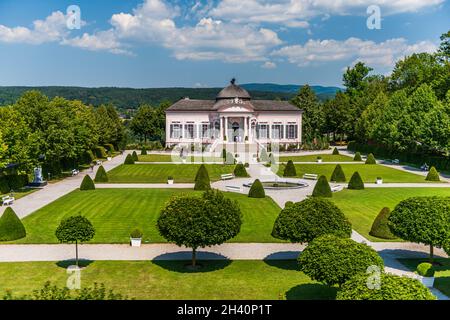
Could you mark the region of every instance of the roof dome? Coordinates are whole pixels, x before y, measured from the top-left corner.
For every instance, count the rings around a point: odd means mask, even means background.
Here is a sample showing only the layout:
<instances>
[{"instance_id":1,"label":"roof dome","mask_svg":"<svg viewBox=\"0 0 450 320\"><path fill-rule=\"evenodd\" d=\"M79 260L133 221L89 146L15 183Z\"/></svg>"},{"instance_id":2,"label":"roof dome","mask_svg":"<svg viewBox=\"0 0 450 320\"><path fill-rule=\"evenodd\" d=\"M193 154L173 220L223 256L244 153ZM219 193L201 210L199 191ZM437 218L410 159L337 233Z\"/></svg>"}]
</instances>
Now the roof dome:
<instances>
[{"instance_id":1,"label":"roof dome","mask_svg":"<svg viewBox=\"0 0 450 320\"><path fill-rule=\"evenodd\" d=\"M225 99L231 99L235 98L246 99L248 100L252 98L251 97L249 93L246 90L239 86L235 84L235 80L234 78L230 81L230 85L229 85L220 91L216 98L216 100Z\"/></svg>"}]
</instances>

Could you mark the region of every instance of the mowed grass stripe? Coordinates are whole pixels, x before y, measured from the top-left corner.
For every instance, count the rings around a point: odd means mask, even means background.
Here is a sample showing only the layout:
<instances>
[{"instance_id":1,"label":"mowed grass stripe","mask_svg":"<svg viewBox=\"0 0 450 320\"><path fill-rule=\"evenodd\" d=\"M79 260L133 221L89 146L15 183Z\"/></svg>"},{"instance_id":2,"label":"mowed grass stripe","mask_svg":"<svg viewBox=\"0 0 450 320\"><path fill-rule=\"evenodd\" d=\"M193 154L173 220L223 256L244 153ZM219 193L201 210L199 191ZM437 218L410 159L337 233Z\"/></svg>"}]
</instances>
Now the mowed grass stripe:
<instances>
[{"instance_id":1,"label":"mowed grass stripe","mask_svg":"<svg viewBox=\"0 0 450 320\"><path fill-rule=\"evenodd\" d=\"M317 157L321 157L323 162L352 162L353 158L349 156L343 155L321 154L317 154L313 155L293 156L281 156L279 159L280 162L286 162L290 160L294 162L315 162L317 161Z\"/></svg>"}]
</instances>

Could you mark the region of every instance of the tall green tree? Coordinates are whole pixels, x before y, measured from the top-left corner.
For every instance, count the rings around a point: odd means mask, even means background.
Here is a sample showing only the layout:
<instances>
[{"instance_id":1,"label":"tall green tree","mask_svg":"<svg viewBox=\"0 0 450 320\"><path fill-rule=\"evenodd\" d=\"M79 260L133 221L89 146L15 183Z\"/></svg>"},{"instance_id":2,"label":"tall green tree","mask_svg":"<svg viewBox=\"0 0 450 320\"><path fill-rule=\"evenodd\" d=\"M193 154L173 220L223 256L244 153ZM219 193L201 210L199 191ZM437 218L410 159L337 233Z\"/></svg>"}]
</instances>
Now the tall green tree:
<instances>
[{"instance_id":1,"label":"tall green tree","mask_svg":"<svg viewBox=\"0 0 450 320\"><path fill-rule=\"evenodd\" d=\"M302 122L302 126L303 140L310 141L314 138L321 136L322 130L325 120L321 104L319 102L315 93L310 86L306 84L300 89L298 93L291 101L294 105L303 110Z\"/></svg>"}]
</instances>

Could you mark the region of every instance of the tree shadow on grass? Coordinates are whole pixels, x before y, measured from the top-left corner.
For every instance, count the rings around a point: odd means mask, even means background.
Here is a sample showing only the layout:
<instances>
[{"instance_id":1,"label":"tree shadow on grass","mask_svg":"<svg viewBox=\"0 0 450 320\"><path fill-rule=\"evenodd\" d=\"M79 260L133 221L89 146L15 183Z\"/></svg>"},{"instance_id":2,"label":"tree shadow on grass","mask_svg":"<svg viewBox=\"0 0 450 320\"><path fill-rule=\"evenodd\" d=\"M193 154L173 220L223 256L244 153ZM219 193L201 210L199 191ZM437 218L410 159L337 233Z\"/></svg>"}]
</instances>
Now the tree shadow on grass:
<instances>
[{"instance_id":1,"label":"tree shadow on grass","mask_svg":"<svg viewBox=\"0 0 450 320\"><path fill-rule=\"evenodd\" d=\"M214 253L198 251L197 254L197 259L196 263L198 267L194 269L191 268L191 264L192 252L181 251L180 252L166 253L156 257L152 261L152 263L167 270L180 273L202 273L215 271L223 269L233 262L223 255Z\"/></svg>"},{"instance_id":2,"label":"tree shadow on grass","mask_svg":"<svg viewBox=\"0 0 450 320\"><path fill-rule=\"evenodd\" d=\"M287 300L335 300L338 289L336 287L332 287L318 283L309 283L307 284L303 284L293 287L287 291L285 295Z\"/></svg>"},{"instance_id":3,"label":"tree shadow on grass","mask_svg":"<svg viewBox=\"0 0 450 320\"><path fill-rule=\"evenodd\" d=\"M298 270L298 266L297 257L298 257L300 252L298 251L281 251L279 252L273 253L265 257L263 260L267 265L274 267L285 270Z\"/></svg>"},{"instance_id":4,"label":"tree shadow on grass","mask_svg":"<svg viewBox=\"0 0 450 320\"><path fill-rule=\"evenodd\" d=\"M70 260L65 260L59 261L55 263L58 267L65 269L67 269L69 266L76 265L76 263L75 259L68 259ZM84 268L88 266L95 261L91 260L83 259L79 259L78 264L80 268Z\"/></svg>"}]
</instances>

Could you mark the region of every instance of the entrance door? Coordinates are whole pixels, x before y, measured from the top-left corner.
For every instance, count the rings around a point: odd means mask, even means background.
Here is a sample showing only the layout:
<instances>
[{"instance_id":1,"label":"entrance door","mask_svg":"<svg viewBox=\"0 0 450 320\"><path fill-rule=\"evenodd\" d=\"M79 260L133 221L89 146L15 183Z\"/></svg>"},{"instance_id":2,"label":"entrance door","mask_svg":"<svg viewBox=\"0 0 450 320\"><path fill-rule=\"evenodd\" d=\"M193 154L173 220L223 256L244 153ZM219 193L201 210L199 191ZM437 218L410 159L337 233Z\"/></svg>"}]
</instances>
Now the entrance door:
<instances>
[{"instance_id":1,"label":"entrance door","mask_svg":"<svg viewBox=\"0 0 450 320\"><path fill-rule=\"evenodd\" d=\"M233 137L233 141L236 142L240 142L239 139L240 141L239 131L239 127L240 127L238 122L234 122L232 123Z\"/></svg>"}]
</instances>

